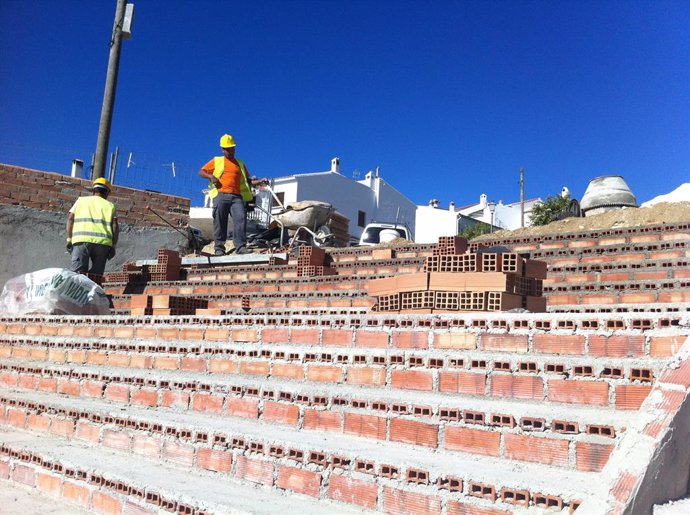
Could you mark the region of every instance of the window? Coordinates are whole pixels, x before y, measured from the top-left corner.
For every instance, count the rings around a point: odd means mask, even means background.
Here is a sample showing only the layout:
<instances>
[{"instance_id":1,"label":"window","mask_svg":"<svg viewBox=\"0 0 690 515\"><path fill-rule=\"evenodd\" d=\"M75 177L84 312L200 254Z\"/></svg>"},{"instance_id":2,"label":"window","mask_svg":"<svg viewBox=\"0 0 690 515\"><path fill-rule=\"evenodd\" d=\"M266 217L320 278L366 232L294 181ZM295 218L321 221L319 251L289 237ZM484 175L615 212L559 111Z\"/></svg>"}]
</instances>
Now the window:
<instances>
[{"instance_id":1,"label":"window","mask_svg":"<svg viewBox=\"0 0 690 515\"><path fill-rule=\"evenodd\" d=\"M361 227L365 227L366 225L366 213L362 211L358 211L358 226Z\"/></svg>"},{"instance_id":2,"label":"window","mask_svg":"<svg viewBox=\"0 0 690 515\"><path fill-rule=\"evenodd\" d=\"M285 192L277 192L276 195L276 197L281 205L285 206Z\"/></svg>"}]
</instances>

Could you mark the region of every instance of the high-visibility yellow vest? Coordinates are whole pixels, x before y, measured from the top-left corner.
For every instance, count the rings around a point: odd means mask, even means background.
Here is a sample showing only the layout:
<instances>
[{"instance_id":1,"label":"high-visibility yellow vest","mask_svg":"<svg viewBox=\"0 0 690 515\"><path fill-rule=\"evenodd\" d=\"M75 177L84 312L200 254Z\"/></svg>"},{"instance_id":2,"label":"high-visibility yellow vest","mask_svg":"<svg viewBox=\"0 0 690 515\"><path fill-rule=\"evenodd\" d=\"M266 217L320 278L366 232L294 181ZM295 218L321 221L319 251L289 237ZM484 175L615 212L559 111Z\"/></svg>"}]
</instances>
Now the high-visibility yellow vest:
<instances>
[{"instance_id":1,"label":"high-visibility yellow vest","mask_svg":"<svg viewBox=\"0 0 690 515\"><path fill-rule=\"evenodd\" d=\"M240 190L240 194L245 202L249 202L253 200L253 194L247 178L247 174L244 162L238 159L236 159L241 171ZM214 169L213 176L219 179L223 175L225 167L224 162L226 158L223 156L218 157L214 157ZM209 182L209 189L208 194L211 199L215 198L219 193L213 182Z\"/></svg>"},{"instance_id":2,"label":"high-visibility yellow vest","mask_svg":"<svg viewBox=\"0 0 690 515\"><path fill-rule=\"evenodd\" d=\"M78 198L75 204L75 208L73 212L74 220L72 231L72 243L88 242L112 246L113 242L113 236L112 223L116 213L116 208L114 204L101 197L94 195L95 196L82 197Z\"/></svg>"}]
</instances>

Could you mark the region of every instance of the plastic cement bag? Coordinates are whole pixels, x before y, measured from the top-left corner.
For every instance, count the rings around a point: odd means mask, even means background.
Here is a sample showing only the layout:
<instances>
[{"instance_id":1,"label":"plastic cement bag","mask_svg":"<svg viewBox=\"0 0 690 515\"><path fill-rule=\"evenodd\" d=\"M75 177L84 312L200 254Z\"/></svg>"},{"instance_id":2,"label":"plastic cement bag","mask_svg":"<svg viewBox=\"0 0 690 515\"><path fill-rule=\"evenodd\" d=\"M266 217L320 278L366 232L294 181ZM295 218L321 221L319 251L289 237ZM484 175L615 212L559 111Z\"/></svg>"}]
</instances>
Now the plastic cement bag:
<instances>
[{"instance_id":1,"label":"plastic cement bag","mask_svg":"<svg viewBox=\"0 0 690 515\"><path fill-rule=\"evenodd\" d=\"M13 315L36 314L84 315L100 315L109 314L109 300L102 288L85 276L65 269L57 268L48 268L19 276L7 281L0 296L0 313Z\"/></svg>"}]
</instances>

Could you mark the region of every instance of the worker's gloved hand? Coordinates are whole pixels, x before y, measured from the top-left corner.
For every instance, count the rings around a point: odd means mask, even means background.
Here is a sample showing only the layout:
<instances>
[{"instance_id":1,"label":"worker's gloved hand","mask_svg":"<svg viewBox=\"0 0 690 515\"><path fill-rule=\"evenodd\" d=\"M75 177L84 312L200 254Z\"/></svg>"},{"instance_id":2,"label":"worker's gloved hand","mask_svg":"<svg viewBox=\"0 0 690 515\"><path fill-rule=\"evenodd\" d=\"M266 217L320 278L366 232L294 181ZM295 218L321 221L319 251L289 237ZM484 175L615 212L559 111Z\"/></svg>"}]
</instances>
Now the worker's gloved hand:
<instances>
[{"instance_id":1,"label":"worker's gloved hand","mask_svg":"<svg viewBox=\"0 0 690 515\"><path fill-rule=\"evenodd\" d=\"M107 255L107 260L110 260L115 257L116 253L115 247L111 247Z\"/></svg>"},{"instance_id":2,"label":"worker's gloved hand","mask_svg":"<svg viewBox=\"0 0 690 515\"><path fill-rule=\"evenodd\" d=\"M73 248L73 245L71 241L67 241L66 244L66 250L71 253Z\"/></svg>"}]
</instances>

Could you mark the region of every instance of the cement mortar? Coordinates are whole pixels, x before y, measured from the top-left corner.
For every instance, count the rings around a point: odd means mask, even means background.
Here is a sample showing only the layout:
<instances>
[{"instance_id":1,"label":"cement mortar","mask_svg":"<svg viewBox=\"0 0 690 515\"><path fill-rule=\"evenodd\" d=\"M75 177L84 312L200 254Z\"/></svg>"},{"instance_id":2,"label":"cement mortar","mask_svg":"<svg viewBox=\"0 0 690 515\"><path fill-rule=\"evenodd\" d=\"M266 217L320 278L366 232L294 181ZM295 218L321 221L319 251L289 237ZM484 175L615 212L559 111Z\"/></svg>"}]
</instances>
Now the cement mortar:
<instances>
[{"instance_id":1,"label":"cement mortar","mask_svg":"<svg viewBox=\"0 0 690 515\"><path fill-rule=\"evenodd\" d=\"M685 393L684 401L674 416L665 434L661 436L661 442L652 442L655 446L650 449L653 453L650 460L644 460L647 464L644 477L631 503L626 507L625 514L652 513L655 505L687 495L690 481L690 448L687 444L690 434L690 398L687 394L687 390L680 385L668 385L668 389L674 389ZM690 359L690 339L688 339L675 357L675 361L670 368L677 368L682 362ZM654 411L661 400L650 396L643 406L641 410ZM640 433L644 426L640 426ZM663 411L660 416L664 415Z\"/></svg>"},{"instance_id":2,"label":"cement mortar","mask_svg":"<svg viewBox=\"0 0 690 515\"><path fill-rule=\"evenodd\" d=\"M690 511L690 498L683 498L661 505L656 505L653 511L654 515L687 515Z\"/></svg>"},{"instance_id":3,"label":"cement mortar","mask_svg":"<svg viewBox=\"0 0 690 515\"><path fill-rule=\"evenodd\" d=\"M653 514L654 505L684 496L688 492L690 452L687 442L690 435L690 398L682 385L666 384L664 388L685 393L685 399L673 418L666 431L657 438L644 434L649 418L661 420L667 415L661 407L662 397L660 390L652 391L643 404L639 412L640 417L629 427L624 436L618 443L601 474L601 484L608 484L609 494L609 503L613 499L611 491L623 473L643 476L635 488L621 513L626 515ZM669 365L669 369L677 368L684 361L690 360L690 339L688 339ZM578 513L589 514L602 513L602 507L589 498L578 508Z\"/></svg>"},{"instance_id":4,"label":"cement mortar","mask_svg":"<svg viewBox=\"0 0 690 515\"><path fill-rule=\"evenodd\" d=\"M690 457L690 449L687 444L690 434L690 404L686 399L676 415L647 469L644 479L633 501L625 512L629 514L646 513L652 513L654 504L667 501L687 494Z\"/></svg>"},{"instance_id":5,"label":"cement mortar","mask_svg":"<svg viewBox=\"0 0 690 515\"><path fill-rule=\"evenodd\" d=\"M29 515L33 514L50 515L88 515L93 512L89 511L82 506L70 502L62 498L57 498L39 490L31 487L7 480L0 480L0 499L1 513L4 515Z\"/></svg>"},{"instance_id":6,"label":"cement mortar","mask_svg":"<svg viewBox=\"0 0 690 515\"><path fill-rule=\"evenodd\" d=\"M498 483L511 488L551 492L570 500L601 496L600 486L592 474L575 470L524 462L514 462L506 463L505 459L461 452L452 453L410 445L358 437L346 434L308 431L258 420L229 417L210 413L180 412L159 408L155 410L128 405L126 417L144 420L153 420L160 424L199 431L237 435L249 435L266 443L306 450L325 449L330 453L355 457L363 456L378 463L396 463L429 471L431 477L439 477L453 471L471 473L472 480L492 484ZM11 395L29 402L45 403L79 411L99 411L113 417L123 416L121 408L115 404L98 399L86 398L63 398L41 392L22 392L13 389Z\"/></svg>"},{"instance_id":7,"label":"cement mortar","mask_svg":"<svg viewBox=\"0 0 690 515\"><path fill-rule=\"evenodd\" d=\"M141 488L152 489L164 497L196 505L209 512L221 515L239 514L270 515L277 513L298 513L302 515L320 515L327 513L355 514L372 513L358 507L332 503L295 495L286 495L281 492L261 489L250 483L242 483L227 476L219 480L218 475L195 469L183 468L172 463L153 462L133 455L102 447L95 452L93 447L76 439L68 440L44 433L36 434L0 426L0 440L13 447L42 455L60 463L66 468L81 468L108 479L136 485ZM159 513L170 513L161 509Z\"/></svg>"},{"instance_id":8,"label":"cement mortar","mask_svg":"<svg viewBox=\"0 0 690 515\"><path fill-rule=\"evenodd\" d=\"M447 408L454 408L495 413L510 413L518 420L524 416L550 419L575 421L582 425L593 424L604 424L613 425L617 428L630 426L633 422L642 419L646 424L652 420L649 416L636 412L584 405L558 403L547 401L532 401L486 396L465 396L457 397L439 392L428 392L398 389L382 389L378 387L357 386L345 384L311 384L272 377L257 378L252 376L198 373L173 370L157 370L145 369L135 372L126 367L78 365L72 364L68 365L48 362L12 359L12 364L27 367L40 367L52 370L72 370L77 372L96 375L100 373L125 378L140 378L171 383L192 383L199 381L212 386L212 392L222 394L229 389L228 385L240 385L261 390L284 391L302 395L324 395L350 399L373 400L390 403L441 405ZM588 437L587 440L605 442L611 441L600 437ZM381 415L375 410L367 410L369 414Z\"/></svg>"},{"instance_id":9,"label":"cement mortar","mask_svg":"<svg viewBox=\"0 0 690 515\"><path fill-rule=\"evenodd\" d=\"M0 240L2 247L0 254L0 288L10 279L19 275L46 268L56 267L69 268L70 258L65 249L67 214L51 212L11 205L0 205ZM126 224L120 224L120 237L115 258L107 263L106 271L119 271L125 262L145 258L155 259L159 248L167 248L181 251L186 245L186 237L171 228L142 228Z\"/></svg>"}]
</instances>

